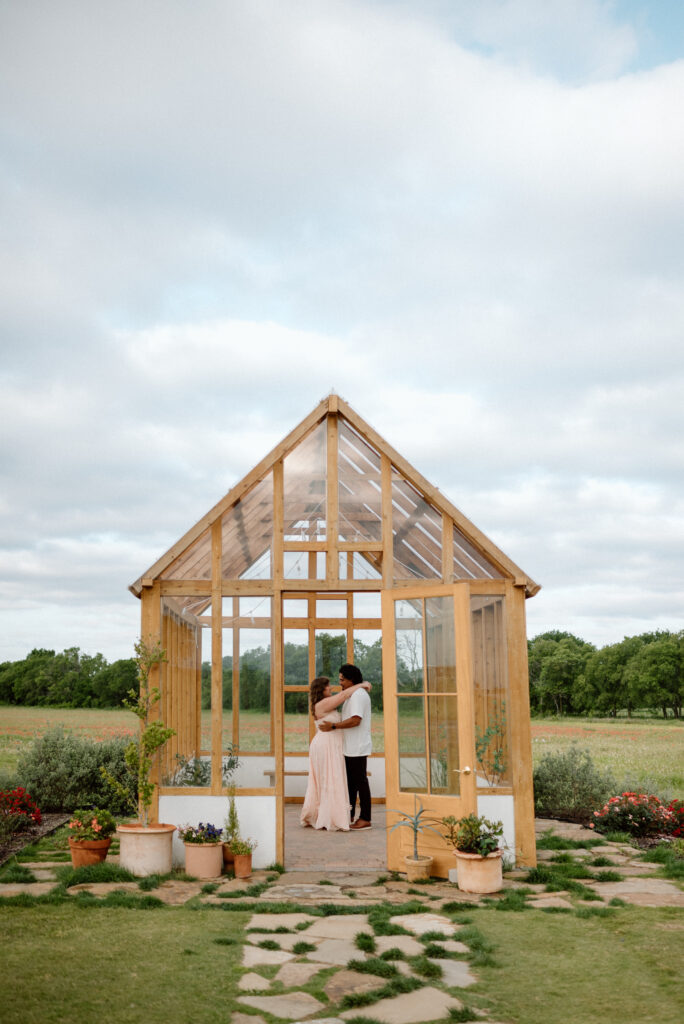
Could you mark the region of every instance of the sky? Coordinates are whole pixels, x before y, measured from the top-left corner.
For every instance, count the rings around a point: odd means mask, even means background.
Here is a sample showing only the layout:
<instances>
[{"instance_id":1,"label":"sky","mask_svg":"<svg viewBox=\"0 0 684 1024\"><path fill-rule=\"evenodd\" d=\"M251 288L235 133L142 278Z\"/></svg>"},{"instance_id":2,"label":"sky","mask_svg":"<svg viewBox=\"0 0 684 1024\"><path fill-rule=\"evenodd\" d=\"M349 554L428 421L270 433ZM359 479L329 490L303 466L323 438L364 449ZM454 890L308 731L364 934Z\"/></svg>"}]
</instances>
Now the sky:
<instances>
[{"instance_id":1,"label":"sky","mask_svg":"<svg viewBox=\"0 0 684 1024\"><path fill-rule=\"evenodd\" d=\"M20 659L36 646L128 658L140 629L139 603L126 589L333 389L544 589L527 603L528 636L560 628L601 646L650 629L684 629L684 4L674 0L162 0L0 0L0 661Z\"/></svg>"}]
</instances>

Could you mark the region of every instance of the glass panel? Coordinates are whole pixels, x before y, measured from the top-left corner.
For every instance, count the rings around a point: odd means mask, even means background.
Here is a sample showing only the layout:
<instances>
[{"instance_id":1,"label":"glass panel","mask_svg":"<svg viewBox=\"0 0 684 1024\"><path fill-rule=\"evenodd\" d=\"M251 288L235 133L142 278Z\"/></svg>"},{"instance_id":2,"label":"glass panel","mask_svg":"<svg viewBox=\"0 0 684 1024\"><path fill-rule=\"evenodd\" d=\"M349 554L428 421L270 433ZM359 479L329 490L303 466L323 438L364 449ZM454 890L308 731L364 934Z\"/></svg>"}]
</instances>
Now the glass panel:
<instances>
[{"instance_id":1,"label":"glass panel","mask_svg":"<svg viewBox=\"0 0 684 1024\"><path fill-rule=\"evenodd\" d=\"M347 643L346 630L327 630L325 631L316 631L315 639L316 649L316 676L327 676L333 684L337 685L340 666L348 662L347 653Z\"/></svg>"},{"instance_id":2,"label":"glass panel","mask_svg":"<svg viewBox=\"0 0 684 1024\"><path fill-rule=\"evenodd\" d=\"M284 565L284 579L324 579L326 574L325 552L293 551L285 551L283 555Z\"/></svg>"},{"instance_id":3,"label":"glass panel","mask_svg":"<svg viewBox=\"0 0 684 1024\"><path fill-rule=\"evenodd\" d=\"M193 579L211 579L211 530L206 530L160 574L160 578L165 580L174 579L178 580Z\"/></svg>"},{"instance_id":4,"label":"glass panel","mask_svg":"<svg viewBox=\"0 0 684 1024\"><path fill-rule=\"evenodd\" d=\"M397 686L397 692L422 692L424 683L423 664L423 602L419 600L402 600L395 601L395 631Z\"/></svg>"},{"instance_id":5,"label":"glass panel","mask_svg":"<svg viewBox=\"0 0 684 1024\"><path fill-rule=\"evenodd\" d=\"M284 460L284 540L311 541L324 540L326 535L327 428L327 423L324 419Z\"/></svg>"},{"instance_id":6,"label":"glass panel","mask_svg":"<svg viewBox=\"0 0 684 1024\"><path fill-rule=\"evenodd\" d=\"M345 541L365 540L370 541L380 541L382 537L381 482L381 460L379 454L353 430L345 420L339 419L338 466L339 538Z\"/></svg>"},{"instance_id":7,"label":"glass panel","mask_svg":"<svg viewBox=\"0 0 684 1024\"><path fill-rule=\"evenodd\" d=\"M169 786L209 786L211 782L211 766L209 757L202 758L202 660L207 651L203 647L203 633L209 636L209 659L210 655L211 618L209 597L181 597L162 598L161 606L162 616L161 641L166 653L166 660L161 667L159 715L166 725L176 731L162 752L162 784ZM203 628L201 613L207 613L209 627Z\"/></svg>"},{"instance_id":8,"label":"glass panel","mask_svg":"<svg viewBox=\"0 0 684 1024\"><path fill-rule=\"evenodd\" d=\"M308 690L304 692L289 692L284 695L284 747L285 753L302 753L308 751L310 741L309 722Z\"/></svg>"},{"instance_id":9,"label":"glass panel","mask_svg":"<svg viewBox=\"0 0 684 1024\"><path fill-rule=\"evenodd\" d=\"M398 731L399 788L404 791L427 792L427 776L425 738L424 702L422 697L397 697Z\"/></svg>"},{"instance_id":10,"label":"glass panel","mask_svg":"<svg viewBox=\"0 0 684 1024\"><path fill-rule=\"evenodd\" d=\"M381 618L381 594L373 592L356 592L353 596L353 606L354 618Z\"/></svg>"},{"instance_id":11,"label":"glass panel","mask_svg":"<svg viewBox=\"0 0 684 1024\"><path fill-rule=\"evenodd\" d=\"M238 598L229 597L222 600L223 616L222 641L222 758L224 766L230 765L230 759L233 753L234 736L233 725L233 701L234 679L237 691L238 670L233 657L234 645L238 632L236 627L238 608ZM229 785L235 781L234 772L224 770L223 784Z\"/></svg>"},{"instance_id":12,"label":"glass panel","mask_svg":"<svg viewBox=\"0 0 684 1024\"><path fill-rule=\"evenodd\" d=\"M270 607L271 597L262 595L250 597L239 597L239 613L241 619L249 618L250 620L267 619L270 626ZM266 623L259 622L259 625L265 625Z\"/></svg>"},{"instance_id":13,"label":"glass panel","mask_svg":"<svg viewBox=\"0 0 684 1024\"><path fill-rule=\"evenodd\" d=\"M454 616L453 596L426 598L426 602L427 689L430 693L456 693Z\"/></svg>"},{"instance_id":14,"label":"glass panel","mask_svg":"<svg viewBox=\"0 0 684 1024\"><path fill-rule=\"evenodd\" d=\"M453 696L428 696L428 730L430 757L430 792L445 795L458 795L460 791L460 774L454 769L460 769L459 759L457 722L458 718L457 697Z\"/></svg>"},{"instance_id":15,"label":"glass panel","mask_svg":"<svg viewBox=\"0 0 684 1024\"><path fill-rule=\"evenodd\" d=\"M283 616L286 618L308 618L308 601L305 599L285 599L283 606Z\"/></svg>"},{"instance_id":16,"label":"glass panel","mask_svg":"<svg viewBox=\"0 0 684 1024\"><path fill-rule=\"evenodd\" d=\"M417 490L394 469L392 475L392 497L394 568L395 580L410 579L433 579L442 577L442 516L440 512L424 500Z\"/></svg>"},{"instance_id":17,"label":"glass panel","mask_svg":"<svg viewBox=\"0 0 684 1024\"><path fill-rule=\"evenodd\" d=\"M239 747L241 751L271 752L271 708L270 699L271 677L271 628L239 628ZM268 613L270 616L270 598L269 603Z\"/></svg>"},{"instance_id":18,"label":"glass panel","mask_svg":"<svg viewBox=\"0 0 684 1024\"><path fill-rule=\"evenodd\" d=\"M504 596L471 596L471 634L474 689L477 783L479 787L505 786L511 784L508 709L509 682L508 678Z\"/></svg>"},{"instance_id":19,"label":"glass panel","mask_svg":"<svg viewBox=\"0 0 684 1024\"><path fill-rule=\"evenodd\" d=\"M227 579L248 578L272 578L271 549L273 529L273 489L272 474L270 474L256 485L239 501L222 515L222 576Z\"/></svg>"},{"instance_id":20,"label":"glass panel","mask_svg":"<svg viewBox=\"0 0 684 1024\"><path fill-rule=\"evenodd\" d=\"M373 753L382 753L384 749L383 700L382 677L382 630L358 630L354 629L354 663L361 671L364 679L372 684L372 690L370 694L372 710L371 725Z\"/></svg>"},{"instance_id":21,"label":"glass panel","mask_svg":"<svg viewBox=\"0 0 684 1024\"><path fill-rule=\"evenodd\" d=\"M284 653L284 686L309 686L308 642L308 630L285 629L283 633Z\"/></svg>"},{"instance_id":22,"label":"glass panel","mask_svg":"<svg viewBox=\"0 0 684 1024\"><path fill-rule=\"evenodd\" d=\"M316 602L316 617L325 619L334 618L341 618L346 619L347 615L347 601L338 599L334 600L318 599Z\"/></svg>"},{"instance_id":23,"label":"glass panel","mask_svg":"<svg viewBox=\"0 0 684 1024\"><path fill-rule=\"evenodd\" d=\"M502 572L492 565L465 537L458 528L454 527L453 555L454 559L454 579L479 579L502 578Z\"/></svg>"}]
</instances>

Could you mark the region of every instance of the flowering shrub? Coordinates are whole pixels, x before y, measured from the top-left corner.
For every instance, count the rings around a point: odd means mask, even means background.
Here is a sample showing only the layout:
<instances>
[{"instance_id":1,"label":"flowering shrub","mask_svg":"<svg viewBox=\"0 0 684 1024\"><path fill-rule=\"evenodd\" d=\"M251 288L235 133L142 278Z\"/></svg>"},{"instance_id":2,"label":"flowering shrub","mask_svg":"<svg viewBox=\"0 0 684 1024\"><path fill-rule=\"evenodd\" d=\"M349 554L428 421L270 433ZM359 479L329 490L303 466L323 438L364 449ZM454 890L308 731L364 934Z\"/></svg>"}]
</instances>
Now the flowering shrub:
<instances>
[{"instance_id":1,"label":"flowering shrub","mask_svg":"<svg viewBox=\"0 0 684 1024\"><path fill-rule=\"evenodd\" d=\"M182 842L187 843L218 843L222 841L222 829L215 826L209 823L199 823L198 827L189 825L178 826L178 831Z\"/></svg>"},{"instance_id":2,"label":"flowering shrub","mask_svg":"<svg viewBox=\"0 0 684 1024\"><path fill-rule=\"evenodd\" d=\"M37 824L41 823L41 811L27 791L22 787L18 787L12 790L0 790L0 818L4 827L2 831L17 832L26 830L32 822Z\"/></svg>"},{"instance_id":3,"label":"flowering shrub","mask_svg":"<svg viewBox=\"0 0 684 1024\"><path fill-rule=\"evenodd\" d=\"M645 837L671 831L672 813L655 795L631 792L625 792L618 796L611 797L601 810L594 812L594 821L589 825L600 832L626 832L634 836Z\"/></svg>"},{"instance_id":4,"label":"flowering shrub","mask_svg":"<svg viewBox=\"0 0 684 1024\"><path fill-rule=\"evenodd\" d=\"M95 841L110 838L116 828L116 821L107 809L95 808L91 810L77 809L68 824L70 838L76 840Z\"/></svg>"},{"instance_id":5,"label":"flowering shrub","mask_svg":"<svg viewBox=\"0 0 684 1024\"><path fill-rule=\"evenodd\" d=\"M672 800L667 809L672 816L671 827L671 834L676 837L684 837L684 801L677 799Z\"/></svg>"}]
</instances>

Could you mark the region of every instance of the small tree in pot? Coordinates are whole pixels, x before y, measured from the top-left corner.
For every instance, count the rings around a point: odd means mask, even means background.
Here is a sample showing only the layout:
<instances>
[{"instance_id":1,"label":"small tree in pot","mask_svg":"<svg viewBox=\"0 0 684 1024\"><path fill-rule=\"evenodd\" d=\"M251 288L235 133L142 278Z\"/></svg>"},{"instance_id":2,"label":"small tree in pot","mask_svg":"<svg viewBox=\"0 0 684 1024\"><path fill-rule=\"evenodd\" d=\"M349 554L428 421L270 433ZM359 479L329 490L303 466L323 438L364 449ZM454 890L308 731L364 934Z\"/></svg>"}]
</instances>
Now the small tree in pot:
<instances>
[{"instance_id":1,"label":"small tree in pot","mask_svg":"<svg viewBox=\"0 0 684 1024\"><path fill-rule=\"evenodd\" d=\"M389 831L391 832L400 827L407 827L413 831L413 857L405 856L404 860L406 867L408 881L416 881L429 878L434 858L430 855L418 855L418 833L429 830L442 838L441 833L431 825L427 824L427 820L435 820L431 819L424 820L426 811L414 795L414 814L410 814L399 810L391 810L390 813L398 814L403 818L390 827Z\"/></svg>"},{"instance_id":2,"label":"small tree in pot","mask_svg":"<svg viewBox=\"0 0 684 1024\"><path fill-rule=\"evenodd\" d=\"M150 823L149 818L156 783L151 780L152 770L157 763L162 748L175 733L160 720L152 717L152 710L161 698L159 687L149 688L149 678L153 668L160 666L166 659L166 653L158 640L145 641L141 638L134 644L140 685L138 693L132 689L122 703L139 718L141 727L138 741L132 741L125 750L125 759L128 770L135 782L138 801L132 801L126 788L105 769L101 769L102 775L118 795L126 798L133 813L138 812L139 822L119 826L117 830L120 840L120 864L136 875L165 874L171 871L171 841L175 826L159 823ZM140 836L151 838L141 843Z\"/></svg>"}]
</instances>

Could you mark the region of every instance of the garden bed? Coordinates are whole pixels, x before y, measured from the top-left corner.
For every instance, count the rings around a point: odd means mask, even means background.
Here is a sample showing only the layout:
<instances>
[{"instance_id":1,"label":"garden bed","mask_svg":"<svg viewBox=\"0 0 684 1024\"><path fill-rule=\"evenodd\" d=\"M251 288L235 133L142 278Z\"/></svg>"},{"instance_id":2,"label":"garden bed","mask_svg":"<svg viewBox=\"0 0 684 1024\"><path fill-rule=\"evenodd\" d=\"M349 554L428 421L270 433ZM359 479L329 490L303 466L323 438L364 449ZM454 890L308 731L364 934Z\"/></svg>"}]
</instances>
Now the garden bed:
<instances>
[{"instance_id":1,"label":"garden bed","mask_svg":"<svg viewBox=\"0 0 684 1024\"><path fill-rule=\"evenodd\" d=\"M0 839L0 866L6 862L10 857L20 852L27 846L52 833L69 820L70 815L61 813L48 813L43 815L40 824L32 823L30 827L24 831L12 835L4 839Z\"/></svg>"}]
</instances>

